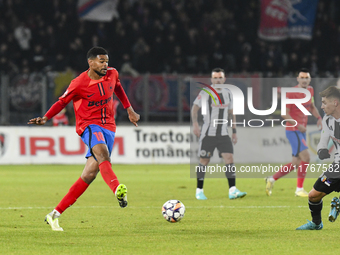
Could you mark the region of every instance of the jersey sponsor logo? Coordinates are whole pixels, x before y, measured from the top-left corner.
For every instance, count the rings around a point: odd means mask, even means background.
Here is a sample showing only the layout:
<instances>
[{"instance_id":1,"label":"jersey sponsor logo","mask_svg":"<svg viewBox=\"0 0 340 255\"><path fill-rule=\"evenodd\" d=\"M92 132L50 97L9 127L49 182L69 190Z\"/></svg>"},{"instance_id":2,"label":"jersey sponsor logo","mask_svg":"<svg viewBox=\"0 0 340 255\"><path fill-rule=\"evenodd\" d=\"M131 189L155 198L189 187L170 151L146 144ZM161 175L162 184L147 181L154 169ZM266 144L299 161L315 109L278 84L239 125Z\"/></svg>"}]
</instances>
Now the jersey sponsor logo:
<instances>
[{"instance_id":1,"label":"jersey sponsor logo","mask_svg":"<svg viewBox=\"0 0 340 255\"><path fill-rule=\"evenodd\" d=\"M96 93L94 93L90 95L87 95L88 98L94 95Z\"/></svg>"},{"instance_id":2,"label":"jersey sponsor logo","mask_svg":"<svg viewBox=\"0 0 340 255\"><path fill-rule=\"evenodd\" d=\"M104 100L96 101L89 101L88 106L88 107L95 106L97 107L100 106L104 105L108 103L112 100L112 96Z\"/></svg>"}]
</instances>

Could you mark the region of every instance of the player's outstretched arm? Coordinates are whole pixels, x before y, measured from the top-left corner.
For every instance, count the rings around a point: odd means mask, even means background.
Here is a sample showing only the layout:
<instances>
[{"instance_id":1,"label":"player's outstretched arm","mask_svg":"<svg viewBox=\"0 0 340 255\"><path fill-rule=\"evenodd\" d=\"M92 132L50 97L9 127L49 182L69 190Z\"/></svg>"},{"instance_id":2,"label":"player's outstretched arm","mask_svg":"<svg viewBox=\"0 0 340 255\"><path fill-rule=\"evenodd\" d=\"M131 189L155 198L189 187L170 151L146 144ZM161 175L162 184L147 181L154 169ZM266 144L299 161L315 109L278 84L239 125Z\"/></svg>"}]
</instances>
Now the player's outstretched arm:
<instances>
[{"instance_id":1,"label":"player's outstretched arm","mask_svg":"<svg viewBox=\"0 0 340 255\"><path fill-rule=\"evenodd\" d=\"M137 128L138 126L137 122L138 122L140 118L140 115L135 112L131 106L127 108L128 115L130 122L132 122Z\"/></svg>"},{"instance_id":2,"label":"player's outstretched arm","mask_svg":"<svg viewBox=\"0 0 340 255\"><path fill-rule=\"evenodd\" d=\"M45 116L43 117L39 117L28 120L30 121L26 124L44 125L47 121L49 119Z\"/></svg>"}]
</instances>

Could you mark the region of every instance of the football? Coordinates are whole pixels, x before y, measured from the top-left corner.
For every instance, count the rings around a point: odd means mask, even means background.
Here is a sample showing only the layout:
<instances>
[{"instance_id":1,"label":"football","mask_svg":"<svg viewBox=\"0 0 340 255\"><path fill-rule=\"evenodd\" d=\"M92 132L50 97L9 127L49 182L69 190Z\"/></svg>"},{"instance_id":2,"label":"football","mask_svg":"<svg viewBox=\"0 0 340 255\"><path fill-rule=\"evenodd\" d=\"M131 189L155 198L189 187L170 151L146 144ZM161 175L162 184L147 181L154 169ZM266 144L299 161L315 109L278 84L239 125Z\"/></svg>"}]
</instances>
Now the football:
<instances>
[{"instance_id":1,"label":"football","mask_svg":"<svg viewBox=\"0 0 340 255\"><path fill-rule=\"evenodd\" d=\"M174 223L179 221L184 217L185 211L185 207L183 203L178 200L167 200L162 207L162 214L165 219L169 222L170 222Z\"/></svg>"}]
</instances>

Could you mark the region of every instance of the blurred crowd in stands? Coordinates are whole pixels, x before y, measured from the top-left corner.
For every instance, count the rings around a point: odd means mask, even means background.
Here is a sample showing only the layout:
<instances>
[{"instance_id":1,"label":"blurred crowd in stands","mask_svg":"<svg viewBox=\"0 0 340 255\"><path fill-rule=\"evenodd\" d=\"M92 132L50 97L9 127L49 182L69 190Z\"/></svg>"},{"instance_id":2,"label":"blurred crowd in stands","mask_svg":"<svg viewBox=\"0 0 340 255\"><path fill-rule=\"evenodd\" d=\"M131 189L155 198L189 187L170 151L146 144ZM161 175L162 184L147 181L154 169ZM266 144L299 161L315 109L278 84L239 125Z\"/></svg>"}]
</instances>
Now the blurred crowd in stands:
<instances>
[{"instance_id":1,"label":"blurred crowd in stands","mask_svg":"<svg viewBox=\"0 0 340 255\"><path fill-rule=\"evenodd\" d=\"M339 0L319 0L317 15L312 40L287 40L280 42L271 42L260 40L257 35L260 17L260 0L138 0L119 0L118 8L119 18L107 23L84 21L79 19L77 13L77 0L0 0L0 71L8 73L27 73L39 71L63 71L70 68L78 73L87 69L86 52L93 46L102 46L110 52L110 65L115 67L123 74L136 75L146 73L182 73L209 74L214 67L222 67L228 72L262 72L270 76L292 74L302 67L309 68L313 76L331 75L335 77L340 77L340 4Z\"/></svg>"}]
</instances>

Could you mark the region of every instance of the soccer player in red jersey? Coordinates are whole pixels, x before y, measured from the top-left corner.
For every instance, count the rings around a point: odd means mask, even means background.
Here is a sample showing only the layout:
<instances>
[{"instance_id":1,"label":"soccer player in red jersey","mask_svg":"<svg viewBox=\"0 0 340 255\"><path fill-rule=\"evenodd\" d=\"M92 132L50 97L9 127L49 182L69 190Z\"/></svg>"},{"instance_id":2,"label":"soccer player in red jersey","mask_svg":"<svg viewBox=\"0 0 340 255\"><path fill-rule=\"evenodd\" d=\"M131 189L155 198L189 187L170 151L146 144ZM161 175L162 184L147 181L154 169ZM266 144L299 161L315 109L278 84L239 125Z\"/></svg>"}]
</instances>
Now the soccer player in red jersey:
<instances>
[{"instance_id":1,"label":"soccer player in red jersey","mask_svg":"<svg viewBox=\"0 0 340 255\"><path fill-rule=\"evenodd\" d=\"M266 178L266 192L269 197L271 195L274 183L277 180L297 168L297 186L295 195L301 197L308 197L308 193L303 189L303 185L308 165L310 161L310 157L306 140L306 129L308 117L294 104L288 104L286 108L286 115L282 117L288 121L286 129L286 135L292 147L292 161L284 166L276 173L272 176ZM311 78L309 71L304 68L300 70L297 78L298 84L295 88L303 88L309 90L311 94L311 99L302 105L317 118L317 125L321 130L322 126L322 119L317 109L314 104L314 92L313 87L310 86ZM287 93L287 98L293 99L304 98L306 94L300 93Z\"/></svg>"},{"instance_id":2,"label":"soccer player in red jersey","mask_svg":"<svg viewBox=\"0 0 340 255\"><path fill-rule=\"evenodd\" d=\"M82 139L89 149L86 156L87 159L85 167L80 177L71 187L69 191L52 212L47 215L45 220L51 227L55 231L64 231L59 225L58 217L81 196L96 177L97 173L100 172L104 180L118 199L119 205L123 208L127 206L127 189L124 184L120 184L112 168L110 161L110 156L112 151L115 135L116 127L114 118L113 93L117 95L122 104L127 111L129 119L136 127L140 116L133 109L122 87L119 79L117 70L108 66L109 57L107 52L104 48L98 47L93 47L88 51L87 56L89 66L88 70L82 73L72 81L66 91L52 107L47 112L43 117L39 117L29 120L28 124L44 125L50 119L58 113L72 100L76 118L76 132Z\"/></svg>"}]
</instances>

